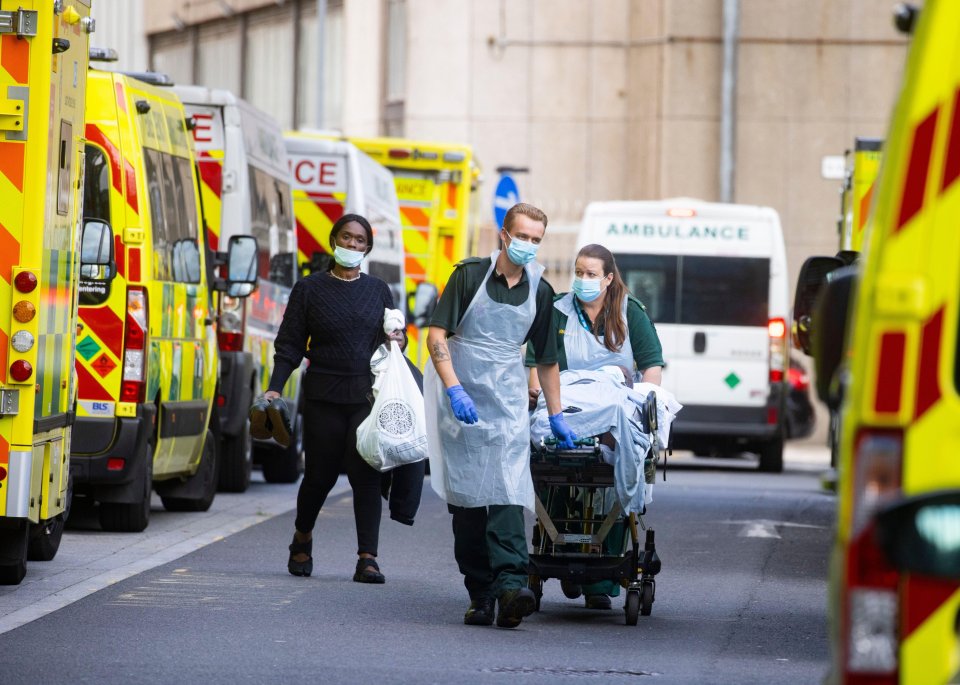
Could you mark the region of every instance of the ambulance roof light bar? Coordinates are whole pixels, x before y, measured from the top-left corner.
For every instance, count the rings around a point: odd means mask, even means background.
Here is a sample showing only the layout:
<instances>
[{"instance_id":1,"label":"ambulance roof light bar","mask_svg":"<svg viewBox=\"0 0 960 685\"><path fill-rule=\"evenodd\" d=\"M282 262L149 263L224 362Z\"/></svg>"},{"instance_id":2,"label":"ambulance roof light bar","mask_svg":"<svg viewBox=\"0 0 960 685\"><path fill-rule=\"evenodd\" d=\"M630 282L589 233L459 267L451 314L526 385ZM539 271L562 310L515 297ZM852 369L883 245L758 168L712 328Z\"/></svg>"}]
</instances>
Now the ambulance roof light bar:
<instances>
[{"instance_id":1,"label":"ambulance roof light bar","mask_svg":"<svg viewBox=\"0 0 960 685\"><path fill-rule=\"evenodd\" d=\"M118 61L118 54L116 50L112 48L94 47L89 47L89 57L90 61L101 62L114 62Z\"/></svg>"}]
</instances>

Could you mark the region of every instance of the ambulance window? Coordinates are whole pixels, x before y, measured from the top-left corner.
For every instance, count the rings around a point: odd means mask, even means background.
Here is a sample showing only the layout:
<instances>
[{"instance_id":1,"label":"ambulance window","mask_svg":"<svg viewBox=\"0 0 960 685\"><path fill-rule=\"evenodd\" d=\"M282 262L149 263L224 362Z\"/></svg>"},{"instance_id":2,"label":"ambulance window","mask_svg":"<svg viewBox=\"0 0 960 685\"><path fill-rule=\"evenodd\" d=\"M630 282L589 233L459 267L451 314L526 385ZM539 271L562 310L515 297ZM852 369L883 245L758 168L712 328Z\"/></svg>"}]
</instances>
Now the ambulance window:
<instances>
[{"instance_id":1,"label":"ambulance window","mask_svg":"<svg viewBox=\"0 0 960 685\"><path fill-rule=\"evenodd\" d=\"M756 258L685 256L680 259L680 310L679 324L746 326L767 326L769 313L768 305L770 266L769 258Z\"/></svg>"},{"instance_id":2,"label":"ambulance window","mask_svg":"<svg viewBox=\"0 0 960 685\"><path fill-rule=\"evenodd\" d=\"M293 233L294 228L289 186L279 181L257 167L248 166L251 206L251 232L257 239L259 248L258 267L258 275L271 282L291 288L296 279L297 272Z\"/></svg>"},{"instance_id":3,"label":"ambulance window","mask_svg":"<svg viewBox=\"0 0 960 685\"><path fill-rule=\"evenodd\" d=\"M144 148L144 165L149 199L152 240L153 238L154 278L161 280L168 280L170 272L169 256L171 251L167 239L167 232L164 216L164 205L162 171L162 162L158 151Z\"/></svg>"},{"instance_id":4,"label":"ambulance window","mask_svg":"<svg viewBox=\"0 0 960 685\"><path fill-rule=\"evenodd\" d=\"M87 145L85 149L85 172L83 210L85 218L97 219L110 224L110 193L111 185L109 161L102 150L92 145Z\"/></svg>"},{"instance_id":5,"label":"ambulance window","mask_svg":"<svg viewBox=\"0 0 960 685\"><path fill-rule=\"evenodd\" d=\"M173 174L173 187L178 190L177 215L176 225L178 232L176 236L167 236L173 243L172 265L173 269L173 280L177 282L199 283L201 273L197 231L197 213L194 193L195 189L192 167L187 159L179 157L169 157L171 162L170 167Z\"/></svg>"},{"instance_id":6,"label":"ambulance window","mask_svg":"<svg viewBox=\"0 0 960 685\"><path fill-rule=\"evenodd\" d=\"M674 255L615 255L617 266L630 292L646 306L648 315L656 323L677 323L677 306L676 308L678 258Z\"/></svg>"}]
</instances>

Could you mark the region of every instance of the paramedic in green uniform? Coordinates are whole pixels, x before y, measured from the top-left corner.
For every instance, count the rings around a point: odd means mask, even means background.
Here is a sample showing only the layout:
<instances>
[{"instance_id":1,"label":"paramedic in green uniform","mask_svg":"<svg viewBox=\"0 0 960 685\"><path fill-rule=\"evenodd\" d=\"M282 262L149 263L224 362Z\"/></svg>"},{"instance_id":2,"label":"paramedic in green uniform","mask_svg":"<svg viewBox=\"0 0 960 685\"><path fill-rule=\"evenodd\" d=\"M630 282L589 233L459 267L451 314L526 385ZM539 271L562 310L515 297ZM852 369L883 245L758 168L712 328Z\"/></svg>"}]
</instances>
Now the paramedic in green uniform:
<instances>
[{"instance_id":1,"label":"paramedic in green uniform","mask_svg":"<svg viewBox=\"0 0 960 685\"><path fill-rule=\"evenodd\" d=\"M661 346L655 327L646 313L644 305L630 295L619 273L612 253L602 245L592 244L582 247L576 258L573 291L556 297L553 310L553 326L557 334L557 358L561 370L597 370L605 366L618 366L633 372L634 379L659 385L662 378L663 359ZM612 581L604 581L581 587L565 584L564 593L572 599L583 593L587 608L610 609L610 597L619 595L620 585ZM617 526L606 539L606 554L623 554L622 538ZM542 389L536 367L530 369L529 385L530 399L533 403ZM533 367L534 361L528 350L527 365Z\"/></svg>"},{"instance_id":2,"label":"paramedic in green uniform","mask_svg":"<svg viewBox=\"0 0 960 685\"><path fill-rule=\"evenodd\" d=\"M548 221L542 210L521 202L507 211L501 236L505 248L484 259L472 258L459 263L450 278L430 322L427 341L431 362L425 370L424 393L432 487L447 503L453 517L454 553L471 601L463 622L469 625L490 625L494 620L494 603L499 603L495 621L499 627L514 628L536 608L536 597L527 586L529 561L523 509L534 510L534 492L530 469L530 431L527 380L520 348L527 342L541 377L551 428L562 445L572 448L575 437L561 414L556 330L551 324L554 289L542 278L544 267L534 260Z\"/></svg>"}]
</instances>

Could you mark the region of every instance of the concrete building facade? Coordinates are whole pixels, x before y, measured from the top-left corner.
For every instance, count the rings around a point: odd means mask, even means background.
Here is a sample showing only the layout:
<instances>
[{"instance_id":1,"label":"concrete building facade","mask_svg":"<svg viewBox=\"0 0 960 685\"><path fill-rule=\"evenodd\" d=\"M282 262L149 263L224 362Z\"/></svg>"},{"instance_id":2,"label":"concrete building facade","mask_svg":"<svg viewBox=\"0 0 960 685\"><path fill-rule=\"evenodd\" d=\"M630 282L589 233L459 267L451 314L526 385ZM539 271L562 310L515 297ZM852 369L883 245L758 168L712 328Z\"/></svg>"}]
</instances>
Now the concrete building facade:
<instances>
[{"instance_id":1,"label":"concrete building facade","mask_svg":"<svg viewBox=\"0 0 960 685\"><path fill-rule=\"evenodd\" d=\"M588 201L686 196L709 200L719 199L723 0L326 0L323 95L324 117L316 116L319 79L316 0L169 0L142 3L149 64L182 80L229 87L276 116L282 125L335 128L349 135L398 135L472 143L485 174L478 201L487 227L483 248L493 245L492 196L498 166L529 168L518 177L522 196L547 211L554 231L543 250L557 288L566 288L574 230ZM821 157L843 153L856 135L883 136L900 78L907 40L894 31L888 0L740 0L735 117L735 202L769 205L781 212L792 279L805 256L835 250L839 183L820 178Z\"/></svg>"}]
</instances>

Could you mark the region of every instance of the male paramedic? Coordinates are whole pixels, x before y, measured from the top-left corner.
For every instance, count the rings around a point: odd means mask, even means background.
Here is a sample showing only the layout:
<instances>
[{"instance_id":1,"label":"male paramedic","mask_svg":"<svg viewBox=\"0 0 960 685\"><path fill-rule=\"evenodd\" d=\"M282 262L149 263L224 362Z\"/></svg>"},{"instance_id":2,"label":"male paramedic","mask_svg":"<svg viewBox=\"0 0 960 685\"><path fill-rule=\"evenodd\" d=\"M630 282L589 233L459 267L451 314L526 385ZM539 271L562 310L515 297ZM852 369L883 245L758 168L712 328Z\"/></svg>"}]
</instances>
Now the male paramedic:
<instances>
[{"instance_id":1,"label":"male paramedic","mask_svg":"<svg viewBox=\"0 0 960 685\"><path fill-rule=\"evenodd\" d=\"M503 248L485 259L470 258L458 263L443 292L431 320L427 340L432 364L427 365L424 390L432 486L453 513L454 552L472 602L463 619L467 625L492 625L497 601L496 624L511 629L535 610L536 596L527 587L528 553L523 508L534 510L534 491L529 465L530 439L527 382L520 348L525 342L532 346L549 414L550 428L563 446L572 447L576 438L561 413L556 331L552 324L553 288L541 277L545 267L534 261L548 222L545 213L530 204L518 203L507 212L501 234Z\"/></svg>"}]
</instances>

